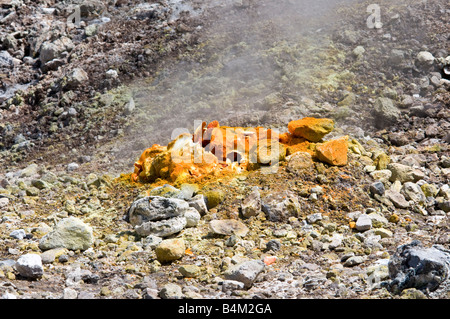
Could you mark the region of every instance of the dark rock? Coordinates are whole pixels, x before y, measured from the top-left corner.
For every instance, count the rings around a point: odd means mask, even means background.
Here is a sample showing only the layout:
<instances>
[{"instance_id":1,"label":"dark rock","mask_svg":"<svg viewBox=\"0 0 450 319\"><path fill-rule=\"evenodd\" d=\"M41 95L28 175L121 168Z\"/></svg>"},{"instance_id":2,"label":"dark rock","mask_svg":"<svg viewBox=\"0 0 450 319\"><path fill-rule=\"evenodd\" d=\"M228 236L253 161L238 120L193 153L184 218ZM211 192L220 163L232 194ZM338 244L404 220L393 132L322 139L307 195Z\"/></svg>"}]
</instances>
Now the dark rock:
<instances>
[{"instance_id":1,"label":"dark rock","mask_svg":"<svg viewBox=\"0 0 450 319\"><path fill-rule=\"evenodd\" d=\"M408 144L409 142L407 135L405 133L401 132L396 133L392 132L391 134L390 132L388 136L390 141L394 146L403 146Z\"/></svg>"},{"instance_id":2,"label":"dark rock","mask_svg":"<svg viewBox=\"0 0 450 319\"><path fill-rule=\"evenodd\" d=\"M398 293L407 288L414 288L424 290L435 291L444 281L448 280L449 269L450 265L450 251L446 250L440 246L435 245L430 248L423 247L420 241L415 240L409 244L399 246L394 254L388 264L389 275L392 280L388 285L393 292Z\"/></svg>"},{"instance_id":3,"label":"dark rock","mask_svg":"<svg viewBox=\"0 0 450 319\"><path fill-rule=\"evenodd\" d=\"M372 195L373 195L377 194L381 196L384 195L385 191L385 188L383 183L379 181L375 182L370 185L370 191Z\"/></svg>"},{"instance_id":4,"label":"dark rock","mask_svg":"<svg viewBox=\"0 0 450 319\"><path fill-rule=\"evenodd\" d=\"M266 245L266 249L267 251L271 250L275 252L280 250L281 246L281 243L277 240L270 240Z\"/></svg>"}]
</instances>

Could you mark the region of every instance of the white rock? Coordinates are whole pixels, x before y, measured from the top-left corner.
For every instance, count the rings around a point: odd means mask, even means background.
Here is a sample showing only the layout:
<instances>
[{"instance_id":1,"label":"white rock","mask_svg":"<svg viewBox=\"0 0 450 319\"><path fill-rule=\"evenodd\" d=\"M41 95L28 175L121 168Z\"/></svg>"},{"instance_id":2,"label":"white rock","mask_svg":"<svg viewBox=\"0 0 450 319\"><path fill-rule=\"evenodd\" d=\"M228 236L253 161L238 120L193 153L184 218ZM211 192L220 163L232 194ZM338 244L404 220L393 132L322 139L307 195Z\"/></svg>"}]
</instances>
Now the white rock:
<instances>
[{"instance_id":1,"label":"white rock","mask_svg":"<svg viewBox=\"0 0 450 319\"><path fill-rule=\"evenodd\" d=\"M109 78L110 78L114 79L118 77L118 74L116 70L110 69L106 72L106 77Z\"/></svg>"},{"instance_id":2,"label":"white rock","mask_svg":"<svg viewBox=\"0 0 450 319\"><path fill-rule=\"evenodd\" d=\"M356 229L359 231L365 231L371 229L372 225L372 221L370 217L366 214L361 214L358 218L356 222Z\"/></svg>"},{"instance_id":3,"label":"white rock","mask_svg":"<svg viewBox=\"0 0 450 319\"><path fill-rule=\"evenodd\" d=\"M2 299L17 299L17 296L11 293L7 292L3 294L1 298Z\"/></svg>"},{"instance_id":4,"label":"white rock","mask_svg":"<svg viewBox=\"0 0 450 319\"><path fill-rule=\"evenodd\" d=\"M69 171L73 171L78 169L79 167L80 166L76 163L69 163L67 166L67 170Z\"/></svg>"},{"instance_id":5,"label":"white rock","mask_svg":"<svg viewBox=\"0 0 450 319\"><path fill-rule=\"evenodd\" d=\"M321 220L322 220L322 214L320 213L313 213L315 214L311 214L306 217L307 221L309 224L313 224Z\"/></svg>"},{"instance_id":6,"label":"white rock","mask_svg":"<svg viewBox=\"0 0 450 319\"><path fill-rule=\"evenodd\" d=\"M188 202L189 206L194 208L202 215L200 216L204 216L208 211L204 197L204 195L203 194L199 194L194 197Z\"/></svg>"},{"instance_id":7,"label":"white rock","mask_svg":"<svg viewBox=\"0 0 450 319\"><path fill-rule=\"evenodd\" d=\"M26 236L26 234L25 230L21 229L17 229L19 230L15 230L10 233L9 236L13 238L21 240L22 239Z\"/></svg>"},{"instance_id":8,"label":"white rock","mask_svg":"<svg viewBox=\"0 0 450 319\"><path fill-rule=\"evenodd\" d=\"M419 52L416 58L416 60L420 65L431 66L433 63L435 59L433 55L430 52L426 51L422 51L420 52Z\"/></svg>"},{"instance_id":9,"label":"white rock","mask_svg":"<svg viewBox=\"0 0 450 319\"><path fill-rule=\"evenodd\" d=\"M15 265L16 270L18 271L21 276L29 278L38 278L43 275L44 271L41 258L38 254L26 254L20 257L17 261Z\"/></svg>"},{"instance_id":10,"label":"white rock","mask_svg":"<svg viewBox=\"0 0 450 319\"><path fill-rule=\"evenodd\" d=\"M5 197L4 198L0 198L0 209L5 207L8 206L9 202L9 199Z\"/></svg>"},{"instance_id":11,"label":"white rock","mask_svg":"<svg viewBox=\"0 0 450 319\"><path fill-rule=\"evenodd\" d=\"M63 299L77 299L78 295L77 291L75 289L68 287L69 288L65 288L63 294Z\"/></svg>"},{"instance_id":12,"label":"white rock","mask_svg":"<svg viewBox=\"0 0 450 319\"><path fill-rule=\"evenodd\" d=\"M201 218L201 217L200 213L194 208L192 207L190 207L185 211L184 216L186 220L186 227L192 227L196 226L199 222Z\"/></svg>"}]
</instances>

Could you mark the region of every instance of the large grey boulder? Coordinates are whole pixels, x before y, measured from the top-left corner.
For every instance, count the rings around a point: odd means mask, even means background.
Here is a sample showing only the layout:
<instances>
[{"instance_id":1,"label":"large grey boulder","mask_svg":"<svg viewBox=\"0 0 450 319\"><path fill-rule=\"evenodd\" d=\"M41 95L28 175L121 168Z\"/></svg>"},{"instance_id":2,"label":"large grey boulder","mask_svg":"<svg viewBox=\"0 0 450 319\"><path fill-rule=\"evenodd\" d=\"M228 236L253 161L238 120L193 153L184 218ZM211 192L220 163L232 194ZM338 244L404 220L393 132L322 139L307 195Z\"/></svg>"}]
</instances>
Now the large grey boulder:
<instances>
[{"instance_id":1,"label":"large grey boulder","mask_svg":"<svg viewBox=\"0 0 450 319\"><path fill-rule=\"evenodd\" d=\"M147 236L152 235L162 237L166 237L179 232L186 227L192 227L197 225L201 217L201 212L204 212L204 207L197 203L191 206L191 203L182 199L174 198L169 198L158 196L148 196L134 201L129 210L129 222L135 227L135 231L141 236Z\"/></svg>"},{"instance_id":2,"label":"large grey boulder","mask_svg":"<svg viewBox=\"0 0 450 319\"><path fill-rule=\"evenodd\" d=\"M177 233L184 229L187 225L187 219L183 216L178 216L170 219L151 222L146 222L140 225L135 226L135 232L141 236L147 236L152 235L162 237L166 237Z\"/></svg>"},{"instance_id":3,"label":"large grey boulder","mask_svg":"<svg viewBox=\"0 0 450 319\"><path fill-rule=\"evenodd\" d=\"M435 245L429 248L423 247L420 241L415 240L408 244L402 245L398 247L388 264L389 275L392 280L387 284L393 292L398 293L407 288L414 288L423 290L434 291L440 287L444 282L448 283L448 279L450 267L450 251L445 249L441 246Z\"/></svg>"},{"instance_id":4,"label":"large grey boulder","mask_svg":"<svg viewBox=\"0 0 450 319\"><path fill-rule=\"evenodd\" d=\"M133 202L129 210L129 221L134 226L139 225L151 221L157 221L182 216L185 210L189 208L189 204L185 201L181 199L168 198L157 196L149 196L137 200Z\"/></svg>"}]
</instances>

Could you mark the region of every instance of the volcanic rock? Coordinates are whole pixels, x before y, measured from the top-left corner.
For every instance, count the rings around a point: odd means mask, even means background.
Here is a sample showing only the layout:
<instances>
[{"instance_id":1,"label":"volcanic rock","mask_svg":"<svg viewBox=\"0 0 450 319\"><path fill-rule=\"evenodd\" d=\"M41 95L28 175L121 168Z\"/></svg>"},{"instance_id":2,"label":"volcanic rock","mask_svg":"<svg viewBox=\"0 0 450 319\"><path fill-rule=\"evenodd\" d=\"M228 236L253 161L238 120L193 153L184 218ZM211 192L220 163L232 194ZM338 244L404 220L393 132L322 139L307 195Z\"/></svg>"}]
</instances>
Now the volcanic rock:
<instances>
[{"instance_id":1,"label":"volcanic rock","mask_svg":"<svg viewBox=\"0 0 450 319\"><path fill-rule=\"evenodd\" d=\"M243 283L245 288L250 288L253 284L258 275L264 270L265 266L264 262L257 260L249 260L251 261L246 261L233 266L226 271L224 275L227 280L231 280L238 281Z\"/></svg>"},{"instance_id":2,"label":"volcanic rock","mask_svg":"<svg viewBox=\"0 0 450 319\"><path fill-rule=\"evenodd\" d=\"M410 205L409 203L402 194L394 190L388 189L390 190L386 190L385 195L386 198L393 203L395 207L405 209L409 207Z\"/></svg>"},{"instance_id":3,"label":"volcanic rock","mask_svg":"<svg viewBox=\"0 0 450 319\"><path fill-rule=\"evenodd\" d=\"M205 214L209 211L208 210L206 203L205 198L203 194L199 194L197 195L188 201L188 205L191 207L195 208L200 214L202 216L207 215Z\"/></svg>"},{"instance_id":4,"label":"volcanic rock","mask_svg":"<svg viewBox=\"0 0 450 319\"><path fill-rule=\"evenodd\" d=\"M393 101L391 99L384 97L378 97L375 102L374 107L375 117L376 115L375 122L376 126L380 128L384 128L389 126L395 123L399 120L401 114L399 109L395 106Z\"/></svg>"},{"instance_id":5,"label":"volcanic rock","mask_svg":"<svg viewBox=\"0 0 450 319\"><path fill-rule=\"evenodd\" d=\"M385 191L385 188L383 183L379 181L376 181L370 185L370 191L373 195L377 194L381 196L384 195Z\"/></svg>"},{"instance_id":6,"label":"volcanic rock","mask_svg":"<svg viewBox=\"0 0 450 319\"><path fill-rule=\"evenodd\" d=\"M176 238L172 239L168 239L164 240L156 247L155 251L158 261L163 262L170 262L181 258L184 256L186 247L185 248L185 243L183 239Z\"/></svg>"},{"instance_id":7,"label":"volcanic rock","mask_svg":"<svg viewBox=\"0 0 450 319\"><path fill-rule=\"evenodd\" d=\"M292 193L290 192L284 193L273 193L262 199L262 210L270 221L282 222L287 221L289 217L297 217L300 212L300 204L297 197Z\"/></svg>"},{"instance_id":8,"label":"volcanic rock","mask_svg":"<svg viewBox=\"0 0 450 319\"><path fill-rule=\"evenodd\" d=\"M401 182L401 183L410 182L416 182L424 177L424 175L420 170L412 168L412 167L398 163L390 163L387 168L393 173L389 179L392 183L393 182L397 180Z\"/></svg>"},{"instance_id":9,"label":"volcanic rock","mask_svg":"<svg viewBox=\"0 0 450 319\"><path fill-rule=\"evenodd\" d=\"M209 225L212 232L219 235L233 235L233 234L240 237L245 237L249 230L247 226L238 220L229 219L227 220L212 220Z\"/></svg>"},{"instance_id":10,"label":"volcanic rock","mask_svg":"<svg viewBox=\"0 0 450 319\"><path fill-rule=\"evenodd\" d=\"M224 199L225 195L222 191L216 190L212 190L208 191L203 194L205 198L206 206L207 204L207 209L210 209L215 207L221 203Z\"/></svg>"},{"instance_id":11,"label":"volcanic rock","mask_svg":"<svg viewBox=\"0 0 450 319\"><path fill-rule=\"evenodd\" d=\"M405 199L414 201L416 203L425 203L426 199L426 197L422 190L420 186L414 183L410 182L406 182L403 186L401 192L405 195Z\"/></svg>"},{"instance_id":12,"label":"volcanic rock","mask_svg":"<svg viewBox=\"0 0 450 319\"><path fill-rule=\"evenodd\" d=\"M308 117L298 120L289 122L288 125L289 132L295 137L302 137L312 142L317 142L321 140L324 136L331 132L334 128L334 122L332 119L322 118L315 118Z\"/></svg>"},{"instance_id":13,"label":"volcanic rock","mask_svg":"<svg viewBox=\"0 0 450 319\"><path fill-rule=\"evenodd\" d=\"M435 60L435 57L430 52L426 51L422 51L417 54L415 62L417 67L424 69L429 69L433 64Z\"/></svg>"},{"instance_id":14,"label":"volcanic rock","mask_svg":"<svg viewBox=\"0 0 450 319\"><path fill-rule=\"evenodd\" d=\"M317 145L316 150L317 156L319 160L335 166L343 166L347 164L348 140L348 135L340 138L329 141L322 144Z\"/></svg>"},{"instance_id":15,"label":"volcanic rock","mask_svg":"<svg viewBox=\"0 0 450 319\"><path fill-rule=\"evenodd\" d=\"M186 227L192 227L196 226L199 222L201 218L201 216L199 212L195 208L191 207L190 207L184 212L184 216L186 220Z\"/></svg>"},{"instance_id":16,"label":"volcanic rock","mask_svg":"<svg viewBox=\"0 0 450 319\"><path fill-rule=\"evenodd\" d=\"M62 247L72 250L85 250L91 247L94 241L93 231L91 227L83 222L79 219L74 217L69 217L61 220L50 233L44 236L39 242L39 249L45 250Z\"/></svg>"},{"instance_id":17,"label":"volcanic rock","mask_svg":"<svg viewBox=\"0 0 450 319\"><path fill-rule=\"evenodd\" d=\"M184 295L180 286L174 283L169 283L165 285L164 285L162 289L160 290L159 294L162 299L182 299Z\"/></svg>"},{"instance_id":18,"label":"volcanic rock","mask_svg":"<svg viewBox=\"0 0 450 319\"><path fill-rule=\"evenodd\" d=\"M22 256L18 259L15 265L16 270L18 271L21 276L34 279L42 276L44 272L41 257L37 254L28 253Z\"/></svg>"},{"instance_id":19,"label":"volcanic rock","mask_svg":"<svg viewBox=\"0 0 450 319\"><path fill-rule=\"evenodd\" d=\"M388 265L390 278L393 280L389 282L390 289L398 293L407 288L427 289L434 292L444 281L448 281L448 277L450 269L450 252L436 245L429 248L423 247L420 241L415 240L408 244L398 246L396 251L390 260Z\"/></svg>"},{"instance_id":20,"label":"volcanic rock","mask_svg":"<svg viewBox=\"0 0 450 319\"><path fill-rule=\"evenodd\" d=\"M88 82L89 78L87 72L80 68L75 68L75 69L71 71L69 75L67 76L65 88L72 89L74 89Z\"/></svg>"},{"instance_id":21,"label":"volcanic rock","mask_svg":"<svg viewBox=\"0 0 450 319\"><path fill-rule=\"evenodd\" d=\"M183 216L185 210L189 209L189 204L185 201L180 199L160 197L161 196L149 196L137 200L130 206L129 213L129 221L134 226L142 224L149 221L156 221L181 216Z\"/></svg>"},{"instance_id":22,"label":"volcanic rock","mask_svg":"<svg viewBox=\"0 0 450 319\"><path fill-rule=\"evenodd\" d=\"M137 233L142 236L154 235L161 237L166 237L179 232L186 227L191 227L196 225L200 219L200 213L194 208L189 206L189 203L184 200L175 198L168 198L157 196L149 196L137 200L130 205L129 214L129 221L134 226Z\"/></svg>"},{"instance_id":23,"label":"volcanic rock","mask_svg":"<svg viewBox=\"0 0 450 319\"><path fill-rule=\"evenodd\" d=\"M48 62L54 59L61 57L62 53L66 51L71 51L74 47L73 42L68 38L64 36L52 42L44 42L41 47L40 51L40 55L39 57L42 65L44 65Z\"/></svg>"},{"instance_id":24,"label":"volcanic rock","mask_svg":"<svg viewBox=\"0 0 450 319\"><path fill-rule=\"evenodd\" d=\"M168 219L155 221L145 222L139 225L135 225L135 231L141 236L145 236L152 235L162 237L166 237L177 233L184 229L187 225L187 219L183 216L179 216Z\"/></svg>"},{"instance_id":25,"label":"volcanic rock","mask_svg":"<svg viewBox=\"0 0 450 319\"><path fill-rule=\"evenodd\" d=\"M261 210L261 199L258 187L253 187L252 191L243 201L241 205L241 209L242 215L246 218L248 218L252 216L256 216Z\"/></svg>"},{"instance_id":26,"label":"volcanic rock","mask_svg":"<svg viewBox=\"0 0 450 319\"><path fill-rule=\"evenodd\" d=\"M383 153L381 153L374 159L373 163L376 167L377 170L385 170L390 162L391 159L390 158L387 154Z\"/></svg>"},{"instance_id":27,"label":"volcanic rock","mask_svg":"<svg viewBox=\"0 0 450 319\"><path fill-rule=\"evenodd\" d=\"M298 173L302 170L312 167L313 163L311 154L306 152L297 152L287 157L286 156L287 164L287 170L290 172L294 173Z\"/></svg>"},{"instance_id":28,"label":"volcanic rock","mask_svg":"<svg viewBox=\"0 0 450 319\"><path fill-rule=\"evenodd\" d=\"M356 222L356 229L359 231L363 231L368 230L372 228L372 220L369 216L365 214L361 214L358 218Z\"/></svg>"}]
</instances>

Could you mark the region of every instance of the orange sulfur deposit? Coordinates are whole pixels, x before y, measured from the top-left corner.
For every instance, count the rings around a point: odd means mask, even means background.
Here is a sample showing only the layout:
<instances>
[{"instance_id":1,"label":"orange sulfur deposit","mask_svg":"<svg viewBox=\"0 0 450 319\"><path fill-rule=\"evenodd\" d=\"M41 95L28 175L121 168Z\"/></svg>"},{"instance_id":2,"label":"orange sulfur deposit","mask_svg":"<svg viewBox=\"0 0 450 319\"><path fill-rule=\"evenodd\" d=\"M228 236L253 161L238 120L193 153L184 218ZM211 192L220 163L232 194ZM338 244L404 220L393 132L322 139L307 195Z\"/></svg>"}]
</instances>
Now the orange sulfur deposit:
<instances>
[{"instance_id":1,"label":"orange sulfur deposit","mask_svg":"<svg viewBox=\"0 0 450 319\"><path fill-rule=\"evenodd\" d=\"M208 124L204 122L191 134L185 133L180 135L169 143L167 147L156 144L144 151L136 163L132 177L132 181L148 182L152 183L159 179L175 183L181 183L192 179L197 180L204 178L231 174L256 169L262 166L273 166L284 160L288 156L297 152L308 152L314 158L332 165L345 165L347 161L347 139L318 143L321 139L333 129L335 123L329 119L322 119L307 118L290 122L288 126L289 132L280 134L275 130L260 127L250 128L220 126L218 122L214 121Z\"/></svg>"}]
</instances>

